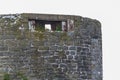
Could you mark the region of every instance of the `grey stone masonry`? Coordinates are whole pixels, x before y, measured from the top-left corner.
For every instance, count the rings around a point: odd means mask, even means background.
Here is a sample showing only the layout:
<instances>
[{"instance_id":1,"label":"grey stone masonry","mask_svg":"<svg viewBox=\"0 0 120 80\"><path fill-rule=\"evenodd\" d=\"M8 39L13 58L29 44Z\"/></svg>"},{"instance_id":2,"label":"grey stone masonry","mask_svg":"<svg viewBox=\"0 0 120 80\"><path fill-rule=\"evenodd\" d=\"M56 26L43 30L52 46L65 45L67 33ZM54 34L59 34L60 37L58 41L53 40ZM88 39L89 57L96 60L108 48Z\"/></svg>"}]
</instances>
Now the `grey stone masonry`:
<instances>
[{"instance_id":1,"label":"grey stone masonry","mask_svg":"<svg viewBox=\"0 0 120 80\"><path fill-rule=\"evenodd\" d=\"M24 13L22 14L14 14L0 15L0 80L5 80L6 76L5 77L6 73L9 77L9 80L102 80L102 43L101 26L100 22L94 19L87 18L79 16L69 15L60 15L44 14L40 14ZM48 24L51 26L51 30L44 29L46 24Z\"/></svg>"}]
</instances>

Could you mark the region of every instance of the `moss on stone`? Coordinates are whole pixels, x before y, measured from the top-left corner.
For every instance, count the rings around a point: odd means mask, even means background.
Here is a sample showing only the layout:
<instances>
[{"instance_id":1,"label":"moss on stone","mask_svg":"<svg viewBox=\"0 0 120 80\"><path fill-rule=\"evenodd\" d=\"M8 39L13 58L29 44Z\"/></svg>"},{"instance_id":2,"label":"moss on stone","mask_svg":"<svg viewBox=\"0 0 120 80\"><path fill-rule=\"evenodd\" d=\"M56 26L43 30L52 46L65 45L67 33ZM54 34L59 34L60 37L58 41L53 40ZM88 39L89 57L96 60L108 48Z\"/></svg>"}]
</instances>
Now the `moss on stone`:
<instances>
[{"instance_id":1,"label":"moss on stone","mask_svg":"<svg viewBox=\"0 0 120 80\"><path fill-rule=\"evenodd\" d=\"M10 76L7 72L6 74L5 72L3 80L10 80Z\"/></svg>"},{"instance_id":2,"label":"moss on stone","mask_svg":"<svg viewBox=\"0 0 120 80\"><path fill-rule=\"evenodd\" d=\"M43 40L45 37L44 33L42 32L35 32L33 33L36 39Z\"/></svg>"}]
</instances>

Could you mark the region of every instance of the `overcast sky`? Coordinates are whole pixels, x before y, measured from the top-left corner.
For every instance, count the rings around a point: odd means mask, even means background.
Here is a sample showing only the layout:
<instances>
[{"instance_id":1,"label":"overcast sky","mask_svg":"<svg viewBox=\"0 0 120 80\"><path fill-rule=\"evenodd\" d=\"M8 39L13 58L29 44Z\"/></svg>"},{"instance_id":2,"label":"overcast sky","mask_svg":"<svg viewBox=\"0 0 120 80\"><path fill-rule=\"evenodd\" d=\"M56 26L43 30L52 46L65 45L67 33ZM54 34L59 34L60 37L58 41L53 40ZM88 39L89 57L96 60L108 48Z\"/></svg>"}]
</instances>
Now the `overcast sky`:
<instances>
[{"instance_id":1,"label":"overcast sky","mask_svg":"<svg viewBox=\"0 0 120 80\"><path fill-rule=\"evenodd\" d=\"M61 14L79 15L85 17L87 17L99 20L102 24L103 49L104 67L104 80L120 80L120 54L120 33L120 0L0 0L0 14L4 14L21 13L40 13Z\"/></svg>"}]
</instances>

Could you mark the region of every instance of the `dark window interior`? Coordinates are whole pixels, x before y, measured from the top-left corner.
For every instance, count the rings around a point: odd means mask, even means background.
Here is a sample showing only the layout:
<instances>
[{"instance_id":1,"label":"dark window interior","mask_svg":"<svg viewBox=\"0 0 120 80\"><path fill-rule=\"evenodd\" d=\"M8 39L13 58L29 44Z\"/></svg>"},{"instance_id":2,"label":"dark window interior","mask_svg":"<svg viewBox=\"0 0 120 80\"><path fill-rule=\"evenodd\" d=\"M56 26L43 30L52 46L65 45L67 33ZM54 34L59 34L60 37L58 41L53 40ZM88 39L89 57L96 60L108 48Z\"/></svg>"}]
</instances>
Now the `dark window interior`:
<instances>
[{"instance_id":1,"label":"dark window interior","mask_svg":"<svg viewBox=\"0 0 120 80\"><path fill-rule=\"evenodd\" d=\"M36 29L45 30L45 26L46 24L50 24L51 26L51 31L62 31L62 26L61 21L52 21L40 20L35 20L35 29L38 30Z\"/></svg>"}]
</instances>

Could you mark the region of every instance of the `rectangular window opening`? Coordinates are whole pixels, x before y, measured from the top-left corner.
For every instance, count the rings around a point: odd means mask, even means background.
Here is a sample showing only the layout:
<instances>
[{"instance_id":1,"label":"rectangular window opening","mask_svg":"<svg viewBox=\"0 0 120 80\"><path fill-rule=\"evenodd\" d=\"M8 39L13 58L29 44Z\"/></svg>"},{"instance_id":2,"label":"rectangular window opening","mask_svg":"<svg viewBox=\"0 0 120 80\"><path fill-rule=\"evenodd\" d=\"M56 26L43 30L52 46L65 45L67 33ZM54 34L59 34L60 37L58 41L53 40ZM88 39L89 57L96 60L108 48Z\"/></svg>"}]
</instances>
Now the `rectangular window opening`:
<instances>
[{"instance_id":1,"label":"rectangular window opening","mask_svg":"<svg viewBox=\"0 0 120 80\"><path fill-rule=\"evenodd\" d=\"M28 20L29 28L29 30L33 31L31 32L38 31L42 31L40 32L48 31L52 32L53 31L59 31L57 32L61 31L65 31L65 32L69 31L73 31L74 29L74 21L69 19L66 21L51 21L45 20L41 20L31 19L33 20Z\"/></svg>"}]
</instances>

